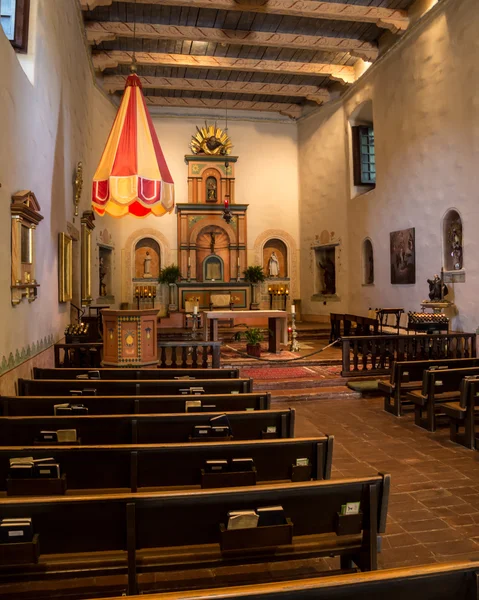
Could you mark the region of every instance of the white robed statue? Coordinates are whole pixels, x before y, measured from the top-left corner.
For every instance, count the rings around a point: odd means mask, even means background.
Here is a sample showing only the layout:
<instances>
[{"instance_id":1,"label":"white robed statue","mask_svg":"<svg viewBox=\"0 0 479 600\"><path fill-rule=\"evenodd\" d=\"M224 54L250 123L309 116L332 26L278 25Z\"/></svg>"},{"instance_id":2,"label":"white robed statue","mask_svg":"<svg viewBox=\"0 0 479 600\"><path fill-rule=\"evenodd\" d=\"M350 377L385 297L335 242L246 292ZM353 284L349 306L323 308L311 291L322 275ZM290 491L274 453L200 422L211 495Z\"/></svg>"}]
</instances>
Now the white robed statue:
<instances>
[{"instance_id":1,"label":"white robed statue","mask_svg":"<svg viewBox=\"0 0 479 600\"><path fill-rule=\"evenodd\" d=\"M151 258L148 251L147 250L146 255L146 256L144 260L144 272L143 277L146 278L150 278L152 277L150 269L151 263Z\"/></svg>"},{"instance_id":2,"label":"white robed statue","mask_svg":"<svg viewBox=\"0 0 479 600\"><path fill-rule=\"evenodd\" d=\"M268 268L269 276L272 277L278 277L279 275L279 271L280 267L279 265L279 261L274 251L273 251L268 262Z\"/></svg>"}]
</instances>

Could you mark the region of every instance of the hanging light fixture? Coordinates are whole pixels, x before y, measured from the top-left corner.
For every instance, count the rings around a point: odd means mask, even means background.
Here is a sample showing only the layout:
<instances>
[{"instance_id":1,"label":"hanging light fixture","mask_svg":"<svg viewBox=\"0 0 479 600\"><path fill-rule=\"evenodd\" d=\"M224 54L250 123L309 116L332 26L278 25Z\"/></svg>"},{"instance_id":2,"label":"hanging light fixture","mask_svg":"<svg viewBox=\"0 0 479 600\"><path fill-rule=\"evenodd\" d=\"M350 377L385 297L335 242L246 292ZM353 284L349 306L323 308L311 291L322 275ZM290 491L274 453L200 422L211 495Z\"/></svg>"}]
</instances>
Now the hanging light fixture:
<instances>
[{"instance_id":1,"label":"hanging light fixture","mask_svg":"<svg viewBox=\"0 0 479 600\"><path fill-rule=\"evenodd\" d=\"M161 216L174 209L174 183L170 173L142 92L141 82L136 73L136 2L135 2L134 41L132 72L127 79L122 100L99 165L93 178L92 201L93 209L100 215L108 214L114 217L121 217L129 214L138 217L144 217L150 214Z\"/></svg>"},{"instance_id":2,"label":"hanging light fixture","mask_svg":"<svg viewBox=\"0 0 479 600\"><path fill-rule=\"evenodd\" d=\"M230 188L228 174L229 166L229 162L226 158L224 165L225 166L226 184L226 190L224 202L223 218L228 225L233 217L229 206L230 198ZM226 98L225 111L225 130L226 136L228 133L228 104ZM224 88L227 93L227 81Z\"/></svg>"}]
</instances>

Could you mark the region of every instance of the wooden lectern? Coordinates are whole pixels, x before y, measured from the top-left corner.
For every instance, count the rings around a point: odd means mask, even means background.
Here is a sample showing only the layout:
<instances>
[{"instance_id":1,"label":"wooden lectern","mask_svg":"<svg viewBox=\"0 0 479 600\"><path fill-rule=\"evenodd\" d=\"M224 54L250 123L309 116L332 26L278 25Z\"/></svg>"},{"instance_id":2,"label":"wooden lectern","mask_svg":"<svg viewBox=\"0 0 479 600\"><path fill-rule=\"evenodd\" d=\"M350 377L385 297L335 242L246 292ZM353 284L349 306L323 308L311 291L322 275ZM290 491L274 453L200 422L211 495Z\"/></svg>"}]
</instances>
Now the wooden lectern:
<instances>
[{"instance_id":1,"label":"wooden lectern","mask_svg":"<svg viewBox=\"0 0 479 600\"><path fill-rule=\"evenodd\" d=\"M157 309L139 310L119 310L103 309L101 313L103 322L103 358L102 365L106 367L138 367L154 365L158 363L157 336Z\"/></svg>"}]
</instances>

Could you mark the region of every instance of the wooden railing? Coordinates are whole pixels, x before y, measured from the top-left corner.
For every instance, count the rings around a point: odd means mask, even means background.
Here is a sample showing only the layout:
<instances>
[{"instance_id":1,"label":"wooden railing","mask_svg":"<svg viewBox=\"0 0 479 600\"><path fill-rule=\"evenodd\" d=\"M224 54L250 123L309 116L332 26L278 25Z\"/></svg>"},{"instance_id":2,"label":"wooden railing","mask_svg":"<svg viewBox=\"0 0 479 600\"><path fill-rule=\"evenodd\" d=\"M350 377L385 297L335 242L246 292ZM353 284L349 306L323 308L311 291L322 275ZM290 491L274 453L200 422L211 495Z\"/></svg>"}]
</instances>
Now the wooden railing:
<instances>
[{"instance_id":1,"label":"wooden railing","mask_svg":"<svg viewBox=\"0 0 479 600\"><path fill-rule=\"evenodd\" d=\"M345 337L341 338L342 348L342 377L378 375L389 374L393 361L434 360L444 358L463 358L476 357L476 333L451 333L450 334L426 335L363 336Z\"/></svg>"},{"instance_id":2,"label":"wooden railing","mask_svg":"<svg viewBox=\"0 0 479 600\"><path fill-rule=\"evenodd\" d=\"M76 343L72 344L62 343L58 343L54 345L54 359L56 368L90 368L88 367L96 368L100 367L102 358L103 346L103 342L86 342L84 343Z\"/></svg>"},{"instance_id":3,"label":"wooden railing","mask_svg":"<svg viewBox=\"0 0 479 600\"><path fill-rule=\"evenodd\" d=\"M220 354L221 342L207 341L158 341L158 348L159 368L206 368L210 367L215 368L220 368Z\"/></svg>"},{"instance_id":4,"label":"wooden railing","mask_svg":"<svg viewBox=\"0 0 479 600\"><path fill-rule=\"evenodd\" d=\"M330 338L330 343L342 336L350 336L353 331L353 324L357 325L354 330L356 335L378 335L379 323L377 319L356 315L331 313L330 316L331 327Z\"/></svg>"}]
</instances>

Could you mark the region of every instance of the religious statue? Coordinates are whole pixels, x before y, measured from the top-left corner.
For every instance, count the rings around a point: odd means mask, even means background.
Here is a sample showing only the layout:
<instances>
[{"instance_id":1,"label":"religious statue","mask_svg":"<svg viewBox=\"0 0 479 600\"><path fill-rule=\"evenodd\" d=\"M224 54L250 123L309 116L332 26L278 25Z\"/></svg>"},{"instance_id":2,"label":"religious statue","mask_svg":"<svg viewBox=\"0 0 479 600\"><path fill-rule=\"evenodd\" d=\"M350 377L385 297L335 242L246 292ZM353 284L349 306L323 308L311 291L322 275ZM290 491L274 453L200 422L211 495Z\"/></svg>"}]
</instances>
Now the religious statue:
<instances>
[{"instance_id":1,"label":"religious statue","mask_svg":"<svg viewBox=\"0 0 479 600\"><path fill-rule=\"evenodd\" d=\"M151 260L152 260L149 254L149 251L146 251L146 256L144 260L144 272L143 277L146 278L151 278L151 270L150 272Z\"/></svg>"},{"instance_id":2,"label":"religious statue","mask_svg":"<svg viewBox=\"0 0 479 600\"><path fill-rule=\"evenodd\" d=\"M106 296L107 294L106 284L104 280L107 274L107 270L105 264L104 266L104 261L103 257L100 257L99 266L99 278L100 296Z\"/></svg>"},{"instance_id":3,"label":"religious statue","mask_svg":"<svg viewBox=\"0 0 479 600\"><path fill-rule=\"evenodd\" d=\"M201 129L197 127L197 133L192 138L190 145L192 152L196 155L200 154L211 155L218 155L225 156L231 153L232 144L227 132L227 130L223 130L216 125L209 125L206 123Z\"/></svg>"},{"instance_id":4,"label":"religious statue","mask_svg":"<svg viewBox=\"0 0 479 600\"><path fill-rule=\"evenodd\" d=\"M462 227L460 223L456 221L451 225L449 233L450 249L450 254L453 259L453 265L455 270L460 270L462 267Z\"/></svg>"},{"instance_id":5,"label":"religious statue","mask_svg":"<svg viewBox=\"0 0 479 600\"><path fill-rule=\"evenodd\" d=\"M324 286L321 292L323 294L329 294L331 295L336 293L335 276L335 265L333 261L328 257L324 265L318 260L318 265L323 272L323 280Z\"/></svg>"},{"instance_id":6,"label":"religious statue","mask_svg":"<svg viewBox=\"0 0 479 600\"><path fill-rule=\"evenodd\" d=\"M208 177L206 185L207 193L207 200L210 202L216 202L217 198L217 183L215 178L213 177Z\"/></svg>"},{"instance_id":7,"label":"religious statue","mask_svg":"<svg viewBox=\"0 0 479 600\"><path fill-rule=\"evenodd\" d=\"M431 302L443 302L444 298L448 293L448 287L444 284L442 276L440 278L436 273L433 279L427 279L429 286L429 298Z\"/></svg>"},{"instance_id":8,"label":"religious statue","mask_svg":"<svg viewBox=\"0 0 479 600\"><path fill-rule=\"evenodd\" d=\"M210 235L211 239L210 246L210 250L213 255L215 252L216 235L215 232L211 232Z\"/></svg>"},{"instance_id":9,"label":"religious statue","mask_svg":"<svg viewBox=\"0 0 479 600\"><path fill-rule=\"evenodd\" d=\"M279 261L277 257L275 252L273 251L268 262L268 272L270 277L278 277L280 268Z\"/></svg>"}]
</instances>

